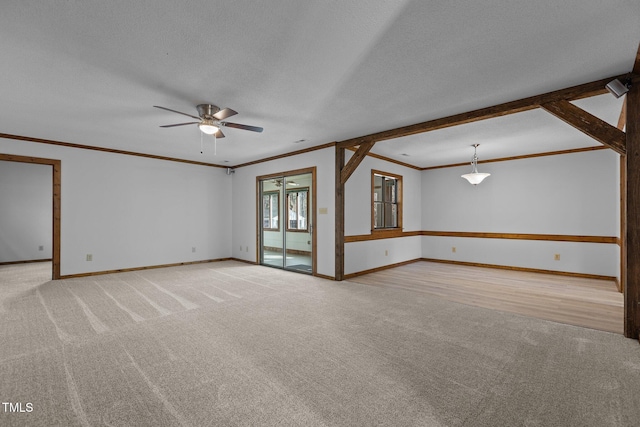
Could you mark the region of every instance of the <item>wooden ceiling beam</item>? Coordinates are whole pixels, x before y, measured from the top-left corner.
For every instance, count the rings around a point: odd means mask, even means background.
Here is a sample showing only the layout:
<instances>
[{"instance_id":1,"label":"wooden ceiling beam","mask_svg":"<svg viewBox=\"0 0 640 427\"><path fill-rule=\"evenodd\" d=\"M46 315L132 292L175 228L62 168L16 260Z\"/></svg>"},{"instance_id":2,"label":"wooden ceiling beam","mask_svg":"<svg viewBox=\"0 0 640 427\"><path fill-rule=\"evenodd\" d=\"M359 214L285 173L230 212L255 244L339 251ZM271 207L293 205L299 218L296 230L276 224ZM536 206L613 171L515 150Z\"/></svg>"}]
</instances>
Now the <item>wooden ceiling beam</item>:
<instances>
[{"instance_id":1,"label":"wooden ceiling beam","mask_svg":"<svg viewBox=\"0 0 640 427\"><path fill-rule=\"evenodd\" d=\"M620 75L551 92L501 104L472 111L402 127L342 141L337 143L337 147L347 148L373 141L374 142L392 139L446 128L521 112L538 108L542 105L561 100L576 100L606 93L605 85L612 80L617 78L624 79L629 75Z\"/></svg>"},{"instance_id":2,"label":"wooden ceiling beam","mask_svg":"<svg viewBox=\"0 0 640 427\"><path fill-rule=\"evenodd\" d=\"M543 104L542 103L541 108L589 136L612 149L622 155L626 155L626 136L624 132L599 118L587 112L566 100L560 100Z\"/></svg>"}]
</instances>

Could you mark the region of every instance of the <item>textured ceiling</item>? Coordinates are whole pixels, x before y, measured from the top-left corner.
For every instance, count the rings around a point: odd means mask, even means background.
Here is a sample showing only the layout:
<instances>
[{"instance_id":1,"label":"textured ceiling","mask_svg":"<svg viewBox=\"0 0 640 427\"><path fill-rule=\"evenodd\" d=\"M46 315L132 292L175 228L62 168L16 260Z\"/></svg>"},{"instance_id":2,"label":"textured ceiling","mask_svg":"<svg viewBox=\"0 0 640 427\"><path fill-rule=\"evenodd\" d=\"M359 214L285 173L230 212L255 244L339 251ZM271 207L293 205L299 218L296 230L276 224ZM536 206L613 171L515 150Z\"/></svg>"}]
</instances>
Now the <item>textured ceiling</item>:
<instances>
[{"instance_id":1,"label":"textured ceiling","mask_svg":"<svg viewBox=\"0 0 640 427\"><path fill-rule=\"evenodd\" d=\"M479 2L459 1L282 1L142 0L134 1L54 0L50 1L4 0L0 17L0 132L226 165L232 165L472 110L625 73L631 70L640 40L640 3L636 0L496 0ZM374 152L422 167L468 161L472 154L471 143L481 143L478 154L483 159L600 145L544 112L538 110L376 144ZM151 107L157 105L193 114L198 103L211 103L240 112L229 121L265 127L263 134L226 128L214 151L212 138L204 138L205 152L200 154L201 137L196 125L166 129L158 126L191 120L182 116ZM577 103L616 124L622 102L606 94Z\"/></svg>"}]
</instances>

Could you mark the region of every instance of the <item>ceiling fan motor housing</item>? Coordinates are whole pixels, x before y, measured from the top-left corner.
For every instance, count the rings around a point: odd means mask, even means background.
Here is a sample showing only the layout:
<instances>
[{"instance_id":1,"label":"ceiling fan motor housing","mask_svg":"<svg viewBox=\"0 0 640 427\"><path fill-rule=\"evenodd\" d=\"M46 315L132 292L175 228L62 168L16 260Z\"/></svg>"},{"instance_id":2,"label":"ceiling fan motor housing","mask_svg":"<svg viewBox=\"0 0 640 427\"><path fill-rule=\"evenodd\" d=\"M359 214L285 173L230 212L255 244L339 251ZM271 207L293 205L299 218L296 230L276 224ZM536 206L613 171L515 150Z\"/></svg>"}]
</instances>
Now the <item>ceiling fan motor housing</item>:
<instances>
[{"instance_id":1,"label":"ceiling fan motor housing","mask_svg":"<svg viewBox=\"0 0 640 427\"><path fill-rule=\"evenodd\" d=\"M214 105L208 104L200 104L196 107L200 117L204 119L214 119L213 115L220 111L220 108Z\"/></svg>"}]
</instances>

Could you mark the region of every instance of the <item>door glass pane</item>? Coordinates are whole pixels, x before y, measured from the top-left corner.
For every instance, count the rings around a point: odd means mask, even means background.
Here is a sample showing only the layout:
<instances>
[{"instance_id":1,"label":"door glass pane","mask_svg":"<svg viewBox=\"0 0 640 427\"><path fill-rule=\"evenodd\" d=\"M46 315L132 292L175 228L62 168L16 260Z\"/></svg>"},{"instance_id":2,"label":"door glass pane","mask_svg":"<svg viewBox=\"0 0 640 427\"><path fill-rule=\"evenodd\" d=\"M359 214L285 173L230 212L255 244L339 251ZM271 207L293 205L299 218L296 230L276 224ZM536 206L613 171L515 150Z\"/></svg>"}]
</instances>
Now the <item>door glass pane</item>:
<instances>
[{"instance_id":1,"label":"door glass pane","mask_svg":"<svg viewBox=\"0 0 640 427\"><path fill-rule=\"evenodd\" d=\"M285 263L285 268L299 272L312 273L312 219L313 207L307 205L311 199L312 183L312 174L302 174L300 175L290 176L286 177L288 220L288 225L285 235L286 258Z\"/></svg>"},{"instance_id":2,"label":"door glass pane","mask_svg":"<svg viewBox=\"0 0 640 427\"><path fill-rule=\"evenodd\" d=\"M261 181L263 207L262 212L261 251L261 264L283 268L284 265L283 246L283 231L279 219L280 205L282 198L282 192L277 180L270 179Z\"/></svg>"}]
</instances>

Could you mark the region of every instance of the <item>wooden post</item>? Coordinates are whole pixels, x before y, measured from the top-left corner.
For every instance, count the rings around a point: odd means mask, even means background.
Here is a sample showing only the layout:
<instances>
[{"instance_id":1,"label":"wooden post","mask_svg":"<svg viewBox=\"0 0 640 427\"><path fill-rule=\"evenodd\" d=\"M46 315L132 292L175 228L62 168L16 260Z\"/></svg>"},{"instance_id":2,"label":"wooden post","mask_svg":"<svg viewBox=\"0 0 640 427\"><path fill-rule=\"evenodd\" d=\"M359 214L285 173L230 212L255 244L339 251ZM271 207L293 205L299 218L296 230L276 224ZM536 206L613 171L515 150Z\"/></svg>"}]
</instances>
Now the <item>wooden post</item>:
<instances>
[{"instance_id":1,"label":"wooden post","mask_svg":"<svg viewBox=\"0 0 640 427\"><path fill-rule=\"evenodd\" d=\"M626 126L626 171L627 175L626 194L626 267L624 285L625 312L624 321L624 335L629 338L639 338L640 322L640 84L634 84L627 94L626 117L627 121Z\"/></svg>"},{"instance_id":2,"label":"wooden post","mask_svg":"<svg viewBox=\"0 0 640 427\"><path fill-rule=\"evenodd\" d=\"M52 201L53 219L52 229L53 233L52 264L52 280L58 280L61 276L61 195L61 160L53 160L52 168L53 192L53 203Z\"/></svg>"},{"instance_id":3,"label":"wooden post","mask_svg":"<svg viewBox=\"0 0 640 427\"><path fill-rule=\"evenodd\" d=\"M345 185L342 179L342 171L345 165L345 148L336 145L335 164L335 281L342 281L344 278L344 237L345 233L344 220L344 189Z\"/></svg>"}]
</instances>

